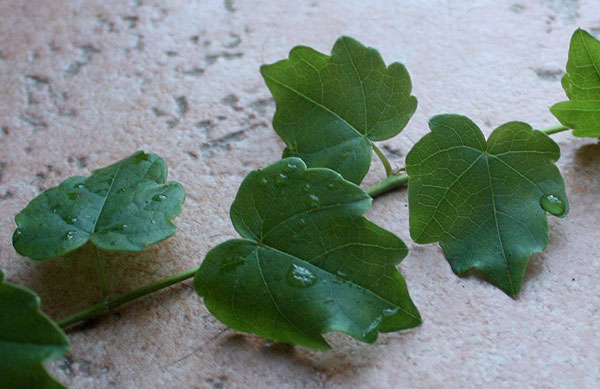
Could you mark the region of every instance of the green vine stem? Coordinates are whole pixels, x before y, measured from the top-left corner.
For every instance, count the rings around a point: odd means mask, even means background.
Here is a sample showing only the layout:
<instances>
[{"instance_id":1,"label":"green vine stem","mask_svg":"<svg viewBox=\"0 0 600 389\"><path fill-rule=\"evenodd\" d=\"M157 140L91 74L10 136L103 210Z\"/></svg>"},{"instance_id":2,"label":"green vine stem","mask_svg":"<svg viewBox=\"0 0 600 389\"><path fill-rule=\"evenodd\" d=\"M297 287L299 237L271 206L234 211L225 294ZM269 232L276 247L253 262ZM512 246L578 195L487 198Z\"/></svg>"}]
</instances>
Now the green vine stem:
<instances>
[{"instance_id":1,"label":"green vine stem","mask_svg":"<svg viewBox=\"0 0 600 389\"><path fill-rule=\"evenodd\" d=\"M381 150L372 142L371 141L372 147L373 149L381 161L385 169L386 175L386 176L390 177L393 173L391 165L389 162L387 158Z\"/></svg>"},{"instance_id":2,"label":"green vine stem","mask_svg":"<svg viewBox=\"0 0 600 389\"><path fill-rule=\"evenodd\" d=\"M82 322L111 311L122 305L164 288L165 288L193 277L199 268L195 268L163 279L156 282L134 290L115 297L110 299L106 299L99 303L72 315L62 320L58 321L59 327L65 328L77 323Z\"/></svg>"},{"instance_id":3,"label":"green vine stem","mask_svg":"<svg viewBox=\"0 0 600 389\"><path fill-rule=\"evenodd\" d=\"M373 198L404 185L408 183L409 178L408 174L396 175L388 171L386 166L386 171L387 177L377 184L367 190L367 193ZM555 125L542 128L537 130L549 135L569 130L571 129L563 125ZM384 166L389 165L389 164L379 149L373 144L373 148L382 161L382 163L385 159Z\"/></svg>"}]
</instances>

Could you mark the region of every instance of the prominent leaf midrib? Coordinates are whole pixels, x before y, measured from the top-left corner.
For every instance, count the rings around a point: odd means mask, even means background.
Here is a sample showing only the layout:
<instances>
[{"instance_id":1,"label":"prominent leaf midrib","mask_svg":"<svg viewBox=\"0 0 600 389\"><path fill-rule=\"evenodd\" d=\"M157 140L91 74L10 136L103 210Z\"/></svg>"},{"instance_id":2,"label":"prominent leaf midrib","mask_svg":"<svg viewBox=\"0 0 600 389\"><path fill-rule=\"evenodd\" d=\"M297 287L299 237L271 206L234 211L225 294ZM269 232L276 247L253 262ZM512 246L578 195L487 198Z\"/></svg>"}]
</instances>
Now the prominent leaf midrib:
<instances>
[{"instance_id":1,"label":"prominent leaf midrib","mask_svg":"<svg viewBox=\"0 0 600 389\"><path fill-rule=\"evenodd\" d=\"M584 38L586 33L582 32L579 35L581 41L585 49L587 55L596 72L597 77L600 82L600 71L597 66L592 55L590 50Z\"/></svg>"},{"instance_id":2,"label":"prominent leaf midrib","mask_svg":"<svg viewBox=\"0 0 600 389\"><path fill-rule=\"evenodd\" d=\"M277 310L281 317L299 332L305 334L310 338L314 337L310 334L309 334L302 329L296 326L283 312L280 308L269 286L269 285L264 276L262 269L258 252L258 246L254 250L257 268L261 277L261 279L270 298Z\"/></svg>"},{"instance_id":3,"label":"prominent leaf midrib","mask_svg":"<svg viewBox=\"0 0 600 389\"><path fill-rule=\"evenodd\" d=\"M347 46L345 38L342 38L343 45L347 53L359 83L361 90L361 95L363 104L364 116L364 128L363 128L365 136L368 136L368 113L366 101L366 95L364 89L363 81L361 78L353 58Z\"/></svg>"},{"instance_id":4,"label":"prominent leaf midrib","mask_svg":"<svg viewBox=\"0 0 600 389\"><path fill-rule=\"evenodd\" d=\"M506 272L508 277L508 281L511 293L514 294L515 292L510 272L510 268L503 242L498 223L496 203L495 199L495 195L490 167L489 160L488 158L485 159L488 173L489 184L491 195L493 214L496 230L497 237L499 242L506 268Z\"/></svg>"},{"instance_id":5,"label":"prominent leaf midrib","mask_svg":"<svg viewBox=\"0 0 600 389\"><path fill-rule=\"evenodd\" d=\"M308 266L319 270L331 276L344 282L352 285L364 291L378 299L397 308L401 311L416 319L419 318L410 312L406 311L395 303L391 302L383 297L368 289L356 283L349 280L343 278L327 270L313 264L307 260L285 252L266 244L262 243L253 250L258 254L258 247L263 247L288 257L296 260ZM259 257L256 253L257 258Z\"/></svg>"},{"instance_id":6,"label":"prominent leaf midrib","mask_svg":"<svg viewBox=\"0 0 600 389\"><path fill-rule=\"evenodd\" d=\"M366 137L366 135L361 133L353 126L338 114L326 106L316 101L292 87L278 80L267 74L263 74L266 78L289 90L320 108L334 116L352 130L362 137Z\"/></svg>"},{"instance_id":7,"label":"prominent leaf midrib","mask_svg":"<svg viewBox=\"0 0 600 389\"><path fill-rule=\"evenodd\" d=\"M102 203L94 221L94 225L91 234L93 234L97 233L96 229L101 216L103 213L106 202L108 198L112 192L113 187L117 177L120 171L123 161L120 161L118 165L115 173L113 176L111 183L107 192L103 199Z\"/></svg>"}]
</instances>

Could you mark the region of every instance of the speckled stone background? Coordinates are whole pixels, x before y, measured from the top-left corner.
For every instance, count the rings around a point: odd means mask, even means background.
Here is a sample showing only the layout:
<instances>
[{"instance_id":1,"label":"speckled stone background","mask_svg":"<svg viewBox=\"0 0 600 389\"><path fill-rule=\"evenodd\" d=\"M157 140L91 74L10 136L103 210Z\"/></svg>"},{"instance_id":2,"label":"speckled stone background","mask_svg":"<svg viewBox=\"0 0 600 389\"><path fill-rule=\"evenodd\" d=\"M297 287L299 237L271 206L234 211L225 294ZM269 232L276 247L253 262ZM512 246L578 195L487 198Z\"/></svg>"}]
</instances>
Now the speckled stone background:
<instances>
[{"instance_id":1,"label":"speckled stone background","mask_svg":"<svg viewBox=\"0 0 600 389\"><path fill-rule=\"evenodd\" d=\"M258 70L260 65L285 58L294 45L305 44L327 53L338 36L345 33L379 49L387 62L402 61L410 71L420 107L408 126L398 137L383 144L394 165L401 166L412 144L427 132L427 119L436 113L453 112L471 116L487 133L507 120L523 120L537 127L556 124L547 107L565 98L559 82L565 66L570 35L579 26L600 34L600 1L568 0L241 1L139 0L135 1L1 0L0 11L0 264L10 281L30 287L41 295L44 310L57 320L97 302L99 295L89 247L62 258L36 263L16 254L11 244L15 214L36 195L72 175L83 175L141 149L161 154L170 166L170 178L183 183L188 195L183 212L176 220L180 231L170 239L139 254L104 256L111 289L116 294L200 264L208 249L234 235L227 213L241 180L250 171L279 159L283 145L269 125L275 108ZM566 219L550 218L551 243L544 253L533 255L522 292L516 300L475 277L455 277L437 245L417 246L409 239L406 191L401 191L378 198L368 216L404 239L412 250L400 267L426 322L414 331L381 335L376 345L365 345L339 334L328 335L333 351L319 351L282 345L229 330L210 315L187 281L70 332L73 352L47 366L58 379L73 388L379 387L436 388L600 388L600 228L600 147L594 139L576 139L564 133L554 136L563 150L559 166L566 180L572 210ZM384 176L377 162L364 185L374 184Z\"/></svg>"}]
</instances>

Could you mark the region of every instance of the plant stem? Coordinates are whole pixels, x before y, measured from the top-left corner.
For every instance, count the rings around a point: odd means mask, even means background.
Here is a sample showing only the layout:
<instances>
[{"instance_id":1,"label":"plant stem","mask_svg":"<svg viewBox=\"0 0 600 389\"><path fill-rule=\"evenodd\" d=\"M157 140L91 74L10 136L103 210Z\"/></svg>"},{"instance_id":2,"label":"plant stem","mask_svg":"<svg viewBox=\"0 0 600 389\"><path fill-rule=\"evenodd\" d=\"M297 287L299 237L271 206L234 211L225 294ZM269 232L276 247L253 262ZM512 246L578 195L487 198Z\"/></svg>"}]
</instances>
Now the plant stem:
<instances>
[{"instance_id":1,"label":"plant stem","mask_svg":"<svg viewBox=\"0 0 600 389\"><path fill-rule=\"evenodd\" d=\"M569 127L562 125L558 124L560 125L555 125L542 128L537 131L539 131L543 132L547 135L549 135L557 133L571 129Z\"/></svg>"},{"instance_id":2,"label":"plant stem","mask_svg":"<svg viewBox=\"0 0 600 389\"><path fill-rule=\"evenodd\" d=\"M390 175L380 182L367 190L367 193L373 198L388 191L392 190L401 186L407 183L409 178L408 174L404 174L400 175Z\"/></svg>"},{"instance_id":3,"label":"plant stem","mask_svg":"<svg viewBox=\"0 0 600 389\"><path fill-rule=\"evenodd\" d=\"M392 175L392 170L391 165L386 157L380 149L372 142L371 141L372 147L373 149L381 161L385 169L386 175L388 177Z\"/></svg>"},{"instance_id":4,"label":"plant stem","mask_svg":"<svg viewBox=\"0 0 600 389\"><path fill-rule=\"evenodd\" d=\"M108 286L106 280L105 274L101 263L100 260L98 248L94 245L94 250L97 272L98 276L102 294L103 300L106 300L108 297Z\"/></svg>"},{"instance_id":5,"label":"plant stem","mask_svg":"<svg viewBox=\"0 0 600 389\"><path fill-rule=\"evenodd\" d=\"M200 268L195 268L163 279L153 283L115 297L110 299L106 299L99 303L72 315L62 320L58 321L59 327L65 328L77 323L84 321L109 312L122 305L159 290L193 277Z\"/></svg>"}]
</instances>

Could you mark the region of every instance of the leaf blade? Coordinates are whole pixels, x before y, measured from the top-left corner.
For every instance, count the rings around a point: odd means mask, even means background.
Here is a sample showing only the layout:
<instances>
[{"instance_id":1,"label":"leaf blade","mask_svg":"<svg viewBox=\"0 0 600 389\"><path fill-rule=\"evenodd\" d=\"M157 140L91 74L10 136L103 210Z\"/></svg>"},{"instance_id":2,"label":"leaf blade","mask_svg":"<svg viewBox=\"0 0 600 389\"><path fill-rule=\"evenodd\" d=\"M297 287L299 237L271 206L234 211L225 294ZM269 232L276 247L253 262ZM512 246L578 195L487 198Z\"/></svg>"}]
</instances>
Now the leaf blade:
<instances>
[{"instance_id":1,"label":"leaf blade","mask_svg":"<svg viewBox=\"0 0 600 389\"><path fill-rule=\"evenodd\" d=\"M0 269L0 375L4 386L14 388L29 388L33 387L62 388L64 387L52 378L43 367L43 362L60 357L69 352L70 348L68 340L60 327L41 311L39 297L31 291L25 288L5 282L3 273Z\"/></svg>"},{"instance_id":2,"label":"leaf blade","mask_svg":"<svg viewBox=\"0 0 600 389\"><path fill-rule=\"evenodd\" d=\"M331 331L342 331L362 341L374 342L378 331L388 332L419 325L421 319L409 296L403 278L394 266L406 256L407 248L399 238L368 221L362 215L370 208L371 199L359 188L328 169L309 168L298 158L289 158L249 174L243 182L231 210L233 226L245 238L224 242L209 252L195 278L196 290L212 313L232 328L276 340L317 348L329 347L320 334Z\"/></svg>"},{"instance_id":3,"label":"leaf blade","mask_svg":"<svg viewBox=\"0 0 600 389\"><path fill-rule=\"evenodd\" d=\"M376 49L366 47L352 38L343 36L336 41L330 57L305 46L298 46L292 49L288 59L269 65L261 65L261 73L277 104L277 108L273 122L274 129L287 145L284 157L296 156L301 158L311 167L327 167L339 172L345 178L354 183L360 183L369 169L372 154L371 142L388 139L398 134L405 126L416 109L417 102L415 97L410 95L412 86L408 72L402 64L394 63L387 67Z\"/></svg>"},{"instance_id":4,"label":"leaf blade","mask_svg":"<svg viewBox=\"0 0 600 389\"><path fill-rule=\"evenodd\" d=\"M176 226L170 221L179 214L186 194L180 184L173 182L166 182L167 172L166 163L157 154L140 152L106 167L94 171L90 177L72 177L66 180L57 187L47 190L34 199L14 218L18 227L13 236L13 245L19 253L36 260L42 260L65 254L76 249L91 240L96 246L109 251L141 251L145 246L164 240L175 232Z\"/></svg>"},{"instance_id":5,"label":"leaf blade","mask_svg":"<svg viewBox=\"0 0 600 389\"><path fill-rule=\"evenodd\" d=\"M558 103L551 107L551 111L554 115L563 125L574 129L573 135L580 137L600 137L600 41L584 30L579 29L573 34L570 45L567 72L562 79L562 85L570 101Z\"/></svg>"},{"instance_id":6,"label":"leaf blade","mask_svg":"<svg viewBox=\"0 0 600 389\"><path fill-rule=\"evenodd\" d=\"M543 251L548 244L548 229L545 211L541 204L542 198L552 195L563 200L564 208L559 216L568 214L568 203L563 180L554 163L561 155L558 146L546 135L521 122L509 122L496 129L485 143L484 135L471 120L459 115L438 115L430 120L431 132L421 139L408 154L410 233L416 243L439 242L454 271L459 274L476 268L491 282L513 297L520 291L530 253Z\"/></svg>"}]
</instances>

